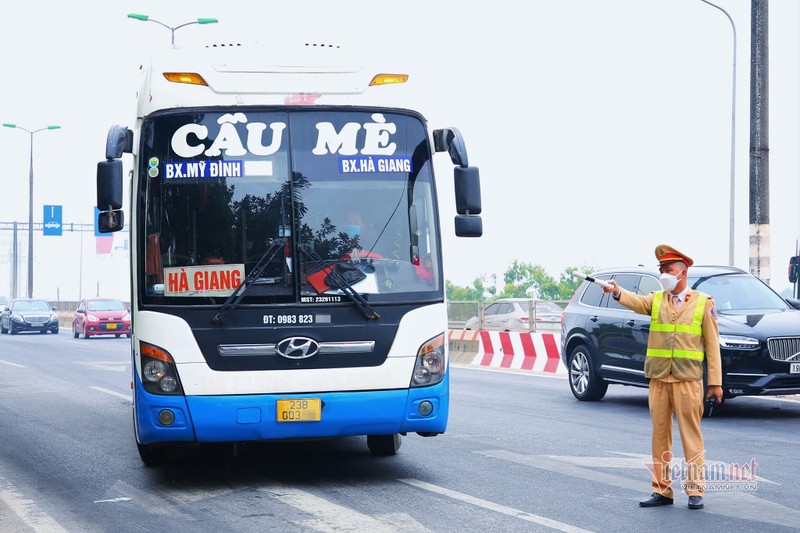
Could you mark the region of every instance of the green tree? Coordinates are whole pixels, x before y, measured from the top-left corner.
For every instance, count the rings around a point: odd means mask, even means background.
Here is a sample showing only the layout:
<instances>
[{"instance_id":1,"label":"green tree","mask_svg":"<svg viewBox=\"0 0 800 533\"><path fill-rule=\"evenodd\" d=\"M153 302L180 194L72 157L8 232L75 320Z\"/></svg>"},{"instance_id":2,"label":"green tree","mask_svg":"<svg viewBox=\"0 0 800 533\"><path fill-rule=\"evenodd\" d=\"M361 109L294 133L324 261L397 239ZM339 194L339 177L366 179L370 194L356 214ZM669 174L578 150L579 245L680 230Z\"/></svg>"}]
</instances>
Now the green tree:
<instances>
[{"instance_id":1,"label":"green tree","mask_svg":"<svg viewBox=\"0 0 800 533\"><path fill-rule=\"evenodd\" d=\"M447 299L451 301L481 301L487 299L495 299L496 291L495 275L490 276L491 283L486 284L488 280L485 275L477 278L473 281L472 286L463 287L457 286L448 280L446 280L446 291Z\"/></svg>"},{"instance_id":2,"label":"green tree","mask_svg":"<svg viewBox=\"0 0 800 533\"><path fill-rule=\"evenodd\" d=\"M582 280L571 275L572 272L577 271L585 274L589 274L596 269L592 267L584 266L580 268L570 266L565 269L565 271L561 273L557 288L557 295L552 299L563 300L568 300L574 293L581 284Z\"/></svg>"},{"instance_id":3,"label":"green tree","mask_svg":"<svg viewBox=\"0 0 800 533\"><path fill-rule=\"evenodd\" d=\"M542 291L552 292L555 285L555 280L545 272L544 267L526 262L520 262L515 260L506 271L504 275L504 285L500 297L514 297L538 299L542 298Z\"/></svg>"},{"instance_id":4,"label":"green tree","mask_svg":"<svg viewBox=\"0 0 800 533\"><path fill-rule=\"evenodd\" d=\"M498 298L511 297L552 300L569 300L579 286L582 280L571 275L572 271L578 271L587 275L596 269L592 267L568 267L562 272L557 280L548 274L542 266L515 260L508 268L504 275L504 285L502 291L497 295L495 275L477 277L471 286L459 287L446 280L446 288L447 298L451 301L479 301Z\"/></svg>"}]
</instances>

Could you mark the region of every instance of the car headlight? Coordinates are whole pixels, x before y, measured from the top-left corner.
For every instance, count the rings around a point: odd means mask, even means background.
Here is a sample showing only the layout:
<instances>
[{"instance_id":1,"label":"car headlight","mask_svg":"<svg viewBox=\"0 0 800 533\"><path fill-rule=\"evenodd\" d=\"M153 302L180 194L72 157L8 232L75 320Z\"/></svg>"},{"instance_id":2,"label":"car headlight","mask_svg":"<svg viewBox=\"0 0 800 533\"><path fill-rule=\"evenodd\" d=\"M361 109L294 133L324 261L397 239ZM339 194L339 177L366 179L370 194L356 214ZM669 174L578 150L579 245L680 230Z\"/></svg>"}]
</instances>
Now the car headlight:
<instances>
[{"instance_id":1,"label":"car headlight","mask_svg":"<svg viewBox=\"0 0 800 533\"><path fill-rule=\"evenodd\" d=\"M51 313L49 320L50 321L58 321L58 315L54 313Z\"/></svg>"},{"instance_id":2,"label":"car headlight","mask_svg":"<svg viewBox=\"0 0 800 533\"><path fill-rule=\"evenodd\" d=\"M411 385L413 387L429 386L439 383L444 377L447 366L447 362L445 352L444 335L443 333L431 339L423 344L418 351L417 357L412 376Z\"/></svg>"},{"instance_id":3,"label":"car headlight","mask_svg":"<svg viewBox=\"0 0 800 533\"><path fill-rule=\"evenodd\" d=\"M24 319L19 315L11 315L11 318L13 321L23 323L24 321Z\"/></svg>"},{"instance_id":4,"label":"car headlight","mask_svg":"<svg viewBox=\"0 0 800 533\"><path fill-rule=\"evenodd\" d=\"M124 321L129 321L130 319L131 318L129 313L127 313L120 319Z\"/></svg>"},{"instance_id":5,"label":"car headlight","mask_svg":"<svg viewBox=\"0 0 800 533\"><path fill-rule=\"evenodd\" d=\"M760 340L753 338L744 336L726 335L720 335L719 337L720 347L728 349L749 350L760 348Z\"/></svg>"},{"instance_id":6,"label":"car headlight","mask_svg":"<svg viewBox=\"0 0 800 533\"><path fill-rule=\"evenodd\" d=\"M86 317L88 321L94 322L98 322L99 320L99 318L91 314L87 314Z\"/></svg>"}]
</instances>

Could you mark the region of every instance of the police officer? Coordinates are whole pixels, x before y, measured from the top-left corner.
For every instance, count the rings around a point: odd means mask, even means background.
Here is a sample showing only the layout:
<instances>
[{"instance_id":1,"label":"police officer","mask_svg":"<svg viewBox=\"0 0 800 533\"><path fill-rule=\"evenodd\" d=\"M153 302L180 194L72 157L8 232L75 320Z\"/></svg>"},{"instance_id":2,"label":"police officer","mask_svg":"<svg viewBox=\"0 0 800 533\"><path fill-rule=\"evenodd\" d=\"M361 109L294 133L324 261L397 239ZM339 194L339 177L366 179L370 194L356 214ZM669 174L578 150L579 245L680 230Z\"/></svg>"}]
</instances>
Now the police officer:
<instances>
[{"instance_id":1,"label":"police officer","mask_svg":"<svg viewBox=\"0 0 800 533\"><path fill-rule=\"evenodd\" d=\"M672 505L674 496L671 475L673 415L677 420L685 457L685 464L680 466L685 478L683 487L689 498L688 505L690 509L703 509L704 477L704 449L701 425L703 402L713 396L718 403L722 401L720 348L716 309L712 297L687 287L687 273L693 262L691 258L668 245L660 244L654 250L661 274L660 282L664 290L646 295L637 295L618 286L614 280L610 280L611 288L602 289L624 306L638 313L652 316L645 363L645 375L649 380L649 405L653 427L652 435L653 491L649 499L638 502L641 507ZM709 390L703 395L703 359L707 362Z\"/></svg>"}]
</instances>

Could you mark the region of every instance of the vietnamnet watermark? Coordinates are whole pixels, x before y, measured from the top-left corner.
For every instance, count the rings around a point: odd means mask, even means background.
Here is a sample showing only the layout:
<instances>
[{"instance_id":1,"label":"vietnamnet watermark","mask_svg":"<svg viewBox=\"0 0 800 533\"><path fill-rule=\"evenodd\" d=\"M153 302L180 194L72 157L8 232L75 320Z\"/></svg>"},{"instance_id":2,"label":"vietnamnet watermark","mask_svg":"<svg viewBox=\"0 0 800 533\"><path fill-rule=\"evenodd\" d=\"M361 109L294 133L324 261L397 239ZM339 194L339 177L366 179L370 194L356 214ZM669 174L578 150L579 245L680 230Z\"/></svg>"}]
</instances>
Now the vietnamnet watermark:
<instances>
[{"instance_id":1,"label":"vietnamnet watermark","mask_svg":"<svg viewBox=\"0 0 800 533\"><path fill-rule=\"evenodd\" d=\"M708 492L749 492L758 490L757 462L754 456L749 461L742 463L727 463L720 461L705 462L693 460L688 461L684 458L674 458L663 461L664 473L663 477L669 485L680 486L686 491L697 489ZM656 478L655 464L646 462L644 464Z\"/></svg>"}]
</instances>

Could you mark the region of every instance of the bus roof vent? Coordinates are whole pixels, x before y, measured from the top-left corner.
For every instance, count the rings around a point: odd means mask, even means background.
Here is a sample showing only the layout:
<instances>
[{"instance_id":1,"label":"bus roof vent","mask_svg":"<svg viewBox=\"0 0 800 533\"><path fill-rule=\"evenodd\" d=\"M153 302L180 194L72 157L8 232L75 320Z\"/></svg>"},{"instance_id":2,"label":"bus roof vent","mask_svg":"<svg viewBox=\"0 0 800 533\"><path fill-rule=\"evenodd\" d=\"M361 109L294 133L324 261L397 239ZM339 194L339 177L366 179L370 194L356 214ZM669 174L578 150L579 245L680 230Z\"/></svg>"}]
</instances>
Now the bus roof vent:
<instances>
[{"instance_id":1,"label":"bus roof vent","mask_svg":"<svg viewBox=\"0 0 800 533\"><path fill-rule=\"evenodd\" d=\"M229 48L240 47L243 45L240 43L216 43L212 44L206 45L206 48Z\"/></svg>"},{"instance_id":2,"label":"bus roof vent","mask_svg":"<svg viewBox=\"0 0 800 533\"><path fill-rule=\"evenodd\" d=\"M318 48L332 48L339 49L342 48L338 45L333 44L315 43L305 43L306 48L307 47Z\"/></svg>"}]
</instances>

